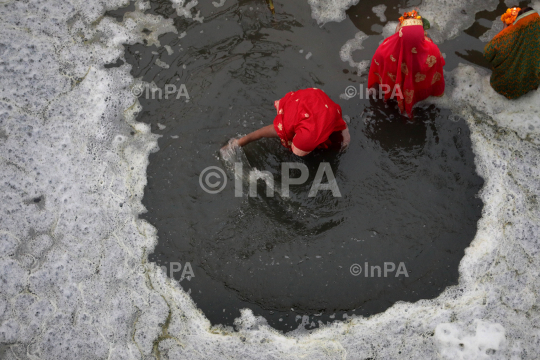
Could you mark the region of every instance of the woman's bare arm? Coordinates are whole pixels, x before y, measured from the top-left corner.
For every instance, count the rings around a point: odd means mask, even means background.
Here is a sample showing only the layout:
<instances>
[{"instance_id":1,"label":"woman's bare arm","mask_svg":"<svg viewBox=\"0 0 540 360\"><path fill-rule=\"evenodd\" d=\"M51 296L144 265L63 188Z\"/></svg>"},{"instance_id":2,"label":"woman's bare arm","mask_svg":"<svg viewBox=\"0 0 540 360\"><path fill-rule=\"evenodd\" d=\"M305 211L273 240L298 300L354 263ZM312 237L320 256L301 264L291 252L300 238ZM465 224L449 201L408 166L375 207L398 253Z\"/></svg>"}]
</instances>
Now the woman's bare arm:
<instances>
[{"instance_id":1,"label":"woman's bare arm","mask_svg":"<svg viewBox=\"0 0 540 360\"><path fill-rule=\"evenodd\" d=\"M273 125L273 124L264 127L249 134L243 137L238 140L238 145L242 147L254 141L256 141L262 138L276 138L279 136L278 135Z\"/></svg>"},{"instance_id":2,"label":"woman's bare arm","mask_svg":"<svg viewBox=\"0 0 540 360\"><path fill-rule=\"evenodd\" d=\"M343 138L341 150L343 151L347 149L350 143L351 139L349 130L348 125L346 129L342 131L342 136Z\"/></svg>"}]
</instances>

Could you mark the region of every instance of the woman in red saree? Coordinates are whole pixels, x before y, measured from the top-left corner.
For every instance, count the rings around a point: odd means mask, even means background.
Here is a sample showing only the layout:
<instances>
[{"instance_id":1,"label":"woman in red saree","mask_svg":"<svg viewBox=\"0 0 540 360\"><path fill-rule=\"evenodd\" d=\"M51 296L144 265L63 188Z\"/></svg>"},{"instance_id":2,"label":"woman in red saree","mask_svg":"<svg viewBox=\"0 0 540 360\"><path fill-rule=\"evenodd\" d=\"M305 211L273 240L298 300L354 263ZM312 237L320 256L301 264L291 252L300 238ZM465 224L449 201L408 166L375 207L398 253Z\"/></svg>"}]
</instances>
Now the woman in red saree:
<instances>
[{"instance_id":1,"label":"woman in red saree","mask_svg":"<svg viewBox=\"0 0 540 360\"><path fill-rule=\"evenodd\" d=\"M298 156L305 156L317 148L326 149L330 148L337 149L343 149L347 147L350 141L350 137L347 125L342 118L341 107L335 103L321 90L313 88L288 93L280 100L274 102L277 114L272 125L268 125L237 140L232 140L229 146L237 145L242 147L261 138L280 138L283 146L289 149Z\"/></svg>"},{"instance_id":2,"label":"woman in red saree","mask_svg":"<svg viewBox=\"0 0 540 360\"><path fill-rule=\"evenodd\" d=\"M445 61L439 49L425 34L424 27L425 21L414 11L406 14L402 17L394 35L388 38L380 45L375 54L371 64L368 81L368 89L378 88L378 85L389 86L391 91L385 91L385 101L396 96L400 110L412 118L412 109L415 104L431 96L443 96L445 88L445 83L443 73L443 68Z\"/></svg>"}]
</instances>

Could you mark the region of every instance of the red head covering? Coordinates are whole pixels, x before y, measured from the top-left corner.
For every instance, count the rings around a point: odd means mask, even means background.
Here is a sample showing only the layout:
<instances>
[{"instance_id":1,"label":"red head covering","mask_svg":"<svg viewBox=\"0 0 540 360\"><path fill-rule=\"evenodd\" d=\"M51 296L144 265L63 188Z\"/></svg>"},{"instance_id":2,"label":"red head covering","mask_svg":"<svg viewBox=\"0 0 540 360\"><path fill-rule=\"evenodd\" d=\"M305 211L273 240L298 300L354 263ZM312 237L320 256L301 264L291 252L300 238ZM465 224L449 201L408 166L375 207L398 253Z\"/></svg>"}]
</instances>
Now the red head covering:
<instances>
[{"instance_id":1,"label":"red head covering","mask_svg":"<svg viewBox=\"0 0 540 360\"><path fill-rule=\"evenodd\" d=\"M398 32L384 41L377 50L371 63L368 81L368 87L377 89L379 85L386 85L390 90L385 95L386 100L393 98L397 100L400 110L407 113L412 119L412 109L416 103L431 96L440 96L444 93L445 85L443 74L443 68L445 61L438 47L425 35L422 20L410 18L404 20Z\"/></svg>"},{"instance_id":2,"label":"red head covering","mask_svg":"<svg viewBox=\"0 0 540 360\"><path fill-rule=\"evenodd\" d=\"M280 100L275 102L275 106L278 114L274 121L274 127L281 139L282 144L286 147L290 149L294 147L304 153L308 153L319 147L322 148L328 148L331 144L330 135L335 132L344 130L348 127L342 118L342 112L340 106L333 102L322 90L311 88L289 93Z\"/></svg>"}]
</instances>

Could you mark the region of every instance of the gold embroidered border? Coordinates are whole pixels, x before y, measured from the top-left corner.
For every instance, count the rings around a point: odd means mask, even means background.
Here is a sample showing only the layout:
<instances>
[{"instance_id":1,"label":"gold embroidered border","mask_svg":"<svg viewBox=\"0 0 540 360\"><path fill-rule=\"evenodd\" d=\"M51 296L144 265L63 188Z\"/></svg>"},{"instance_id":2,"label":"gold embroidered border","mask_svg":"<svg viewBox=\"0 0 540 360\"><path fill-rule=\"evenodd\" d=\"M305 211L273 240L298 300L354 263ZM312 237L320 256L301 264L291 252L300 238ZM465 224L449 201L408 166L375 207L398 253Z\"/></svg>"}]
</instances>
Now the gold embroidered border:
<instances>
[{"instance_id":1,"label":"gold embroidered border","mask_svg":"<svg viewBox=\"0 0 540 360\"><path fill-rule=\"evenodd\" d=\"M401 27L417 25L419 25L423 26L423 23L421 19L405 19L401 25Z\"/></svg>"}]
</instances>

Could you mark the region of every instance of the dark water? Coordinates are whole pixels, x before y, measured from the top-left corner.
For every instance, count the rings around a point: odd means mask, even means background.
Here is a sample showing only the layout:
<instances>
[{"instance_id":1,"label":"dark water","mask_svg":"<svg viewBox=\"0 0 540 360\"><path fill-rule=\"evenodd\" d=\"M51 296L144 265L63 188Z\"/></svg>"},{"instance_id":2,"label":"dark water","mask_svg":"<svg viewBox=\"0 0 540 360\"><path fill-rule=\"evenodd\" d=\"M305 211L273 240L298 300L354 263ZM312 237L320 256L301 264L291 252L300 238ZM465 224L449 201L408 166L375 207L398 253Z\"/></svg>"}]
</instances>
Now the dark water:
<instances>
[{"instance_id":1,"label":"dark water","mask_svg":"<svg viewBox=\"0 0 540 360\"><path fill-rule=\"evenodd\" d=\"M241 308L251 308L256 315L263 315L273 327L285 331L297 328L300 323L308 328L353 314L368 316L383 311L397 301L413 301L436 297L444 288L458 282L458 265L474 236L483 205L476 195L484 182L475 173L468 126L445 110L430 106L416 108L414 123L400 117L394 104L375 100L339 99L347 86L365 83L366 76L358 77L339 57L339 50L359 29L374 36L364 42L365 50L354 53L357 60L370 59L383 37L376 35L382 24L370 9L381 2L364 2L348 11L349 20L318 27L306 1L275 2L276 14L272 15L264 1L227 1L223 8L214 8L211 3L201 2L197 7L206 18L202 24L178 17L167 1L153 1L151 12L173 18L179 33L188 32L181 40L175 33L161 36L161 45L170 45L175 52L170 56L165 49L140 45L126 47L126 61L133 66L132 74L163 89L166 84L185 84L191 99L140 99L143 109L138 120L151 124L153 132L164 135L159 141L160 151L151 155L144 201L148 211L143 217L158 228L159 244L148 259L164 266L189 262L196 276L180 282L213 324L232 325ZM302 162L310 169L310 180L302 186L291 186L291 198L267 197L261 184L256 198L235 198L232 174L224 191L214 196L202 191L198 176L208 165L225 168L217 150L230 138L272 123L275 113L272 102L290 91L308 87L320 87L343 108L350 119L351 145L346 153L316 152L304 158L295 157L274 140L264 140L245 147L244 168L270 171L278 181L282 162ZM461 62L486 66L478 55L485 44L476 38L485 32L478 23L459 37L439 46L447 56L447 71ZM330 164L343 197L336 198L328 191L321 191L316 198L308 198L311 180L322 161ZM357 277L349 270L354 263L364 267L367 261L369 267L403 263L409 276L365 277L365 270ZM394 22L399 15L397 8L416 3L387 0L386 18ZM171 66L163 70L154 62L158 58ZM493 19L497 12L485 13L481 19ZM182 271L172 274L180 281Z\"/></svg>"}]
</instances>

